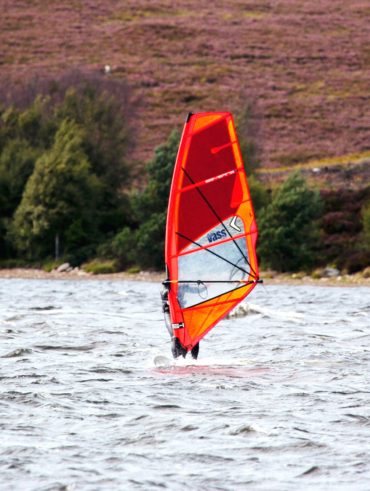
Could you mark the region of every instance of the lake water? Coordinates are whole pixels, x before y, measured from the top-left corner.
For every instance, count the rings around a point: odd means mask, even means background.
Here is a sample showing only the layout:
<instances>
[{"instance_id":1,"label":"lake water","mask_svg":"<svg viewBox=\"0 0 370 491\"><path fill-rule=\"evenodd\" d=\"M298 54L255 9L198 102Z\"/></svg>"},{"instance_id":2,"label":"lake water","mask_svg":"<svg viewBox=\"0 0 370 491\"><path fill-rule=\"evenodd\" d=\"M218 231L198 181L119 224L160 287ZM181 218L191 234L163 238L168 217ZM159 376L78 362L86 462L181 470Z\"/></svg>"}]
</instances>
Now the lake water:
<instances>
[{"instance_id":1,"label":"lake water","mask_svg":"<svg viewBox=\"0 0 370 491\"><path fill-rule=\"evenodd\" d=\"M223 320L201 343L199 361L185 359L157 367L153 360L159 355L171 357L168 334L163 324L160 308L160 284L140 282L86 280L39 280L1 279L0 284L0 380L0 490L7 490L182 490L370 490L370 289L365 287L258 286L249 297L247 315Z\"/></svg>"}]
</instances>

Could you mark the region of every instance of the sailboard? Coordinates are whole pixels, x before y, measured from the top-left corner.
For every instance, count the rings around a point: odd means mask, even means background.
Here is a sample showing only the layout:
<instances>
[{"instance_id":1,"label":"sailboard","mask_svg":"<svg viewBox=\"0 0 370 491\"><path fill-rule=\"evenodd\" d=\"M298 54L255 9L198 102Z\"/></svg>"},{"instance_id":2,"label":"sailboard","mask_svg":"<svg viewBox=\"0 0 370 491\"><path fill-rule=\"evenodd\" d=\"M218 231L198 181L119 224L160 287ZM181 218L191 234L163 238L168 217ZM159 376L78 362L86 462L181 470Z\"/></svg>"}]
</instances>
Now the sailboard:
<instances>
[{"instance_id":1,"label":"sailboard","mask_svg":"<svg viewBox=\"0 0 370 491\"><path fill-rule=\"evenodd\" d=\"M227 112L207 112L188 115L181 138L173 174L167 214L165 256L167 277L163 283L167 290L167 301L168 328L183 357L188 351L196 350L200 340L241 301L249 294L260 280L256 254L257 226L246 175L232 115Z\"/></svg>"}]
</instances>

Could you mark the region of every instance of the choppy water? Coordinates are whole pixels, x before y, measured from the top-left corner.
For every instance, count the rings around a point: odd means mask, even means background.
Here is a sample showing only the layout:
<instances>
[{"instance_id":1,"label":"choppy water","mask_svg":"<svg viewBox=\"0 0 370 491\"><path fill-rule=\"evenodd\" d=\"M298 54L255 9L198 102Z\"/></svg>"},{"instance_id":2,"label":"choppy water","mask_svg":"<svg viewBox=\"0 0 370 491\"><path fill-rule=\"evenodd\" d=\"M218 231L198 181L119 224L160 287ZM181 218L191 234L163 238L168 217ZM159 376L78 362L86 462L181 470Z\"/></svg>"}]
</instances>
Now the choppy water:
<instances>
[{"instance_id":1,"label":"choppy water","mask_svg":"<svg viewBox=\"0 0 370 491\"><path fill-rule=\"evenodd\" d=\"M7 490L245 490L370 490L370 288L258 287L250 297L248 316L224 320L201 344L200 360L181 361L166 368L155 367L154 358L159 355L170 356L168 335L162 323L158 284L133 282L34 280L0 280L0 436L0 490Z\"/></svg>"}]
</instances>

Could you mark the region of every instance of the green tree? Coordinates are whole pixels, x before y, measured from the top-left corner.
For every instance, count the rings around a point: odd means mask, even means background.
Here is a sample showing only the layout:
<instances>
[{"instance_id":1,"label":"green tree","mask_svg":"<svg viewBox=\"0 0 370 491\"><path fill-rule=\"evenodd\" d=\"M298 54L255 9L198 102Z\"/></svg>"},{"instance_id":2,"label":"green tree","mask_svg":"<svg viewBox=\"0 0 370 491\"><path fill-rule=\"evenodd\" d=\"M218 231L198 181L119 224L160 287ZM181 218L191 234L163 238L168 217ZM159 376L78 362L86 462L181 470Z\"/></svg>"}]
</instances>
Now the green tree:
<instances>
[{"instance_id":1,"label":"green tree","mask_svg":"<svg viewBox=\"0 0 370 491\"><path fill-rule=\"evenodd\" d=\"M33 101L25 108L19 108L13 105L2 109L0 112L1 116L0 123L0 143L2 147L9 141L14 139L26 141L31 147L43 149L50 148L57 128L55 122L51 116L49 108L51 99L47 96L37 95Z\"/></svg>"},{"instance_id":2,"label":"green tree","mask_svg":"<svg viewBox=\"0 0 370 491\"><path fill-rule=\"evenodd\" d=\"M128 160L128 153L132 146L132 133L128 118L117 108L117 100L103 88L88 80L84 82L82 80L77 87L68 89L61 105L57 107L55 113L57 120L69 119L74 121L84 129L81 145L91 166L91 170L99 179L101 186L101 199L99 210L101 233L110 234L131 223L129 201L127 197L122 191L129 186L130 176Z\"/></svg>"},{"instance_id":3,"label":"green tree","mask_svg":"<svg viewBox=\"0 0 370 491\"><path fill-rule=\"evenodd\" d=\"M128 155L133 146L133 135L131 123L132 109L126 84L104 76L75 70L67 72L56 80L36 79L11 89L0 86L0 97L5 105L0 106L0 257L12 256L15 252L11 242L16 238L19 254L25 254L27 233L21 240L22 231L15 231L16 220L12 218L21 201L27 185L27 194L17 214L17 221L28 203L28 215L33 202L36 207L36 200L30 199L31 189L40 185L43 165L51 169L56 158L56 140L62 138L57 133L67 120L78 129L79 149L98 190L93 197L97 205L87 207L68 229L63 230L64 249L84 249L86 254L87 243L103 242L125 226L133 223L129 200L127 193L131 177L129 170ZM36 248L35 241L41 246L41 242L33 234L32 248ZM37 172L28 186L36 165L39 161ZM60 167L54 174L61 180ZM54 200L64 201L60 193ZM67 192L70 186L62 186L63 192ZM95 218L85 221L93 212ZM67 166L66 175L74 168ZM92 237L89 231L92 227L95 231ZM53 224L52 215L51 211L48 216ZM12 221L12 231L8 230ZM35 219L36 209L32 215Z\"/></svg>"},{"instance_id":4,"label":"green tree","mask_svg":"<svg viewBox=\"0 0 370 491\"><path fill-rule=\"evenodd\" d=\"M32 173L37 159L42 153L33 147L24 139L10 139L4 146L0 156L0 209L3 217L11 217L21 200L24 188L28 179Z\"/></svg>"},{"instance_id":5,"label":"green tree","mask_svg":"<svg viewBox=\"0 0 370 491\"><path fill-rule=\"evenodd\" d=\"M156 270L164 270L164 264L165 233L166 221L166 212L159 213L153 213L148 220L144 222L136 232L137 263L144 269L152 268Z\"/></svg>"},{"instance_id":6,"label":"green tree","mask_svg":"<svg viewBox=\"0 0 370 491\"><path fill-rule=\"evenodd\" d=\"M29 176L33 171L35 160L40 153L33 148L24 140L15 139L8 141L0 155L0 258L10 257L14 252L7 233L12 216L21 201L23 190Z\"/></svg>"},{"instance_id":7,"label":"green tree","mask_svg":"<svg viewBox=\"0 0 370 491\"><path fill-rule=\"evenodd\" d=\"M260 165L260 157L261 153L260 142L260 138L259 119L256 113L255 105L250 101L248 101L243 104L241 109L236 118L236 127L241 151L247 175L250 176Z\"/></svg>"},{"instance_id":8,"label":"green tree","mask_svg":"<svg viewBox=\"0 0 370 491\"><path fill-rule=\"evenodd\" d=\"M137 228L133 230L126 227L114 237L108 249L110 254L119 260L121 267L126 267L133 264L146 268L163 269L164 263L164 248L166 217L168 201L174 165L176 158L180 135L177 131L173 131L166 142L156 149L154 157L147 166L148 182L144 191L134 193L131 198L131 204Z\"/></svg>"},{"instance_id":9,"label":"green tree","mask_svg":"<svg viewBox=\"0 0 370 491\"><path fill-rule=\"evenodd\" d=\"M271 201L269 192L267 190L260 181L257 180L253 173L252 175L248 177L248 182L252 200L254 209L257 217L257 220L262 211Z\"/></svg>"},{"instance_id":10,"label":"green tree","mask_svg":"<svg viewBox=\"0 0 370 491\"><path fill-rule=\"evenodd\" d=\"M170 135L166 143L161 145L155 150L155 154L153 160L148 165L147 169L149 178L147 187L144 192L133 198L133 207L140 224L136 233L137 247L137 261L140 266L144 268L151 267L158 270L163 269L164 263L165 230L166 224L167 207L173 171L180 139L180 135L177 131L173 131Z\"/></svg>"},{"instance_id":11,"label":"green tree","mask_svg":"<svg viewBox=\"0 0 370 491\"><path fill-rule=\"evenodd\" d=\"M53 124L46 121L43 113L47 100L38 96L29 107L23 110L11 107L1 113L0 120L0 212L3 217L11 217L20 202L24 188L35 166L36 161L46 149L50 147L56 131Z\"/></svg>"},{"instance_id":12,"label":"green tree","mask_svg":"<svg viewBox=\"0 0 370 491\"><path fill-rule=\"evenodd\" d=\"M108 192L115 191L127 182L129 175L129 166L127 160L128 151L131 147L132 136L131 128L128 122L117 109L117 103L113 96L86 81L80 88L69 88L66 92L62 104L56 108L56 117L60 120L68 119L72 120L85 129L82 145L90 163L93 171L101 180Z\"/></svg>"},{"instance_id":13,"label":"green tree","mask_svg":"<svg viewBox=\"0 0 370 491\"><path fill-rule=\"evenodd\" d=\"M318 191L310 190L299 173L293 173L278 190L269 205L262 212L259 221L259 246L258 250L264 265L280 271L294 271L309 268L314 264L315 252L318 248L319 238L319 230L317 220L320 216L322 209L322 202Z\"/></svg>"},{"instance_id":14,"label":"green tree","mask_svg":"<svg viewBox=\"0 0 370 491\"><path fill-rule=\"evenodd\" d=\"M62 244L66 241L65 248L68 253L68 247L73 249L76 245L81 246L87 244L94 236L96 229L94 222L94 212L96 208L96 198L99 194L99 184L95 175L90 172L90 166L87 158L82 148L83 131L73 122L64 119L56 135L53 147L37 160L32 176L28 180L21 202L15 214L12 226L12 232L17 248L30 259L37 259L53 253L54 239L58 236Z\"/></svg>"},{"instance_id":15,"label":"green tree","mask_svg":"<svg viewBox=\"0 0 370 491\"><path fill-rule=\"evenodd\" d=\"M50 136L50 130L41 115L43 110L44 104L40 97L29 107L23 110L12 107L0 112L0 258L9 257L15 253L8 238L8 229L13 215L21 200L24 188L28 179L32 173L36 162L47 146L46 135Z\"/></svg>"},{"instance_id":16,"label":"green tree","mask_svg":"<svg viewBox=\"0 0 370 491\"><path fill-rule=\"evenodd\" d=\"M147 166L148 182L146 187L143 192L134 193L132 197L132 205L136 218L141 222L148 220L151 214L156 213L165 213L167 209L169 195L174 165L176 159L180 136L179 132L175 130L169 136L168 141L155 149L154 157Z\"/></svg>"},{"instance_id":17,"label":"green tree","mask_svg":"<svg viewBox=\"0 0 370 491\"><path fill-rule=\"evenodd\" d=\"M134 264L139 264L137 257L137 252L136 231L128 227L124 227L113 239L110 243L100 248L103 256L113 257L118 263L119 269L124 269Z\"/></svg>"},{"instance_id":18,"label":"green tree","mask_svg":"<svg viewBox=\"0 0 370 491\"><path fill-rule=\"evenodd\" d=\"M362 216L363 236L363 241L366 246L370 251L370 202L366 204L365 204L362 210Z\"/></svg>"}]
</instances>

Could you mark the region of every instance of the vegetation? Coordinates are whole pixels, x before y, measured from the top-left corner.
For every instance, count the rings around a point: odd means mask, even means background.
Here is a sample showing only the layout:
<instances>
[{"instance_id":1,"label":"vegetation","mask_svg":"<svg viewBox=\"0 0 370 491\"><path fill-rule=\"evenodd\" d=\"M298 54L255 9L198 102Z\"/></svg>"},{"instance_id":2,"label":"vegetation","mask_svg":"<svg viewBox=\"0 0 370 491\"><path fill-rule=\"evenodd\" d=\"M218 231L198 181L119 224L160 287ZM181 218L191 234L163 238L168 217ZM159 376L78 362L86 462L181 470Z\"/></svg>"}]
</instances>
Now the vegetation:
<instances>
[{"instance_id":1,"label":"vegetation","mask_svg":"<svg viewBox=\"0 0 370 491\"><path fill-rule=\"evenodd\" d=\"M368 249L370 249L370 200L369 202L365 204L362 210L362 216L363 236L363 240L364 246Z\"/></svg>"},{"instance_id":2,"label":"vegetation","mask_svg":"<svg viewBox=\"0 0 370 491\"><path fill-rule=\"evenodd\" d=\"M29 91L21 87L13 95L13 102L0 106L0 265L44 264L48 271L65 260L76 266L84 263L84 269L93 273L114 272L118 270L163 269L166 213L172 175L180 137L178 131L173 131L165 142L155 150L153 158L146 166L146 187L131 189L132 181L128 156L133 147L133 136L130 125L132 110L128 101L126 87L104 77L69 71L57 80L35 82ZM251 105L245 104L236 119L252 197L260 231L258 251L262 265L281 271L295 271L330 264L352 272L365 268L370 262L370 193L368 186L359 191L348 190L344 192L311 190L301 173L296 172L272 191L266 188L258 178L260 158L258 121Z\"/></svg>"},{"instance_id":3,"label":"vegetation","mask_svg":"<svg viewBox=\"0 0 370 491\"><path fill-rule=\"evenodd\" d=\"M248 182L253 204L255 213L258 221L260 215L270 202L271 200L270 194L263 184L256 178L254 174L253 174L248 177Z\"/></svg>"},{"instance_id":4,"label":"vegetation","mask_svg":"<svg viewBox=\"0 0 370 491\"><path fill-rule=\"evenodd\" d=\"M228 108L237 115L243 105L240 100L245 91L258 97L263 117L264 144L261 160L266 166L279 167L283 161L289 163L368 151L370 131L367 108L370 89L369 65L368 2L364 0L353 2L325 0L310 3L301 1L282 0L275 2L270 0L222 2L211 3L207 0L189 0L185 2L118 0L75 2L64 0L26 1L6 1L0 17L1 79L12 76L6 83L7 87L14 85L27 74L37 73L44 77L64 66L87 66L102 70L104 64L112 62L111 71L107 78L116 79L123 78L135 88L134 97L141 101L139 142L132 160L143 163L150 159L154 148L166 139L169 133L190 110ZM56 15L59 21L58 28L54 28Z\"/></svg>"},{"instance_id":5,"label":"vegetation","mask_svg":"<svg viewBox=\"0 0 370 491\"><path fill-rule=\"evenodd\" d=\"M131 183L126 155L131 148L133 138L130 128L130 107L123 95L127 90L123 84L119 87L100 77L86 75L80 72L69 72L56 81L35 83L30 94L23 86L13 93L14 104L0 109L0 258L10 258L16 255L33 262L55 255L57 242L60 254L73 263L79 263L93 255L101 243L130 222L129 202L125 192Z\"/></svg>"},{"instance_id":6,"label":"vegetation","mask_svg":"<svg viewBox=\"0 0 370 491\"><path fill-rule=\"evenodd\" d=\"M94 260L86 263L82 265L83 270L89 273L96 274L110 274L114 273L118 271L116 262L113 260Z\"/></svg>"},{"instance_id":7,"label":"vegetation","mask_svg":"<svg viewBox=\"0 0 370 491\"><path fill-rule=\"evenodd\" d=\"M365 268L370 264L370 241L367 240L366 225L366 215L367 203L370 202L370 186L366 186L359 190L344 189L339 192L333 191L321 191L324 203L324 208L321 219L321 227L322 233L321 238L320 255L327 264L333 264L338 268L352 273Z\"/></svg>"},{"instance_id":8,"label":"vegetation","mask_svg":"<svg viewBox=\"0 0 370 491\"><path fill-rule=\"evenodd\" d=\"M236 122L238 137L245 167L248 175L251 175L256 169L260 167L261 159L260 135L259 120L256 113L255 105L251 101L247 99L237 117Z\"/></svg>"},{"instance_id":9,"label":"vegetation","mask_svg":"<svg viewBox=\"0 0 370 491\"><path fill-rule=\"evenodd\" d=\"M170 135L167 142L157 148L154 157L147 167L148 181L146 188L141 192L135 192L131 197L131 206L137 225L136 230L126 227L115 236L108 251L118 258L121 268L136 264L145 269L152 268L160 270L164 264L164 248L166 217L166 213L173 169L179 143L180 135L177 131L173 131Z\"/></svg>"},{"instance_id":10,"label":"vegetation","mask_svg":"<svg viewBox=\"0 0 370 491\"><path fill-rule=\"evenodd\" d=\"M259 222L260 236L260 245L259 250L263 264L279 271L293 271L310 268L314 264L315 252L318 248L319 236L318 220L322 207L321 199L319 193L308 189L304 180L298 173L294 173L289 178L278 190L270 203L261 214Z\"/></svg>"},{"instance_id":11,"label":"vegetation","mask_svg":"<svg viewBox=\"0 0 370 491\"><path fill-rule=\"evenodd\" d=\"M37 160L32 174L28 180L23 193L22 199L15 213L11 228L11 232L17 249L29 259L45 257L52 249L55 237L59 236L66 244L65 249L66 253L74 249L88 245L90 240L97 233L95 218L97 214L96 203L96 196L99 196L99 182L95 175L90 172L90 167L87 157L82 148L82 133L76 123L64 120L57 131L52 148Z\"/></svg>"}]
</instances>

